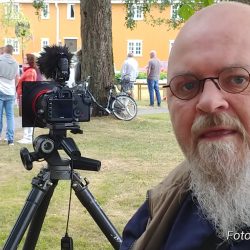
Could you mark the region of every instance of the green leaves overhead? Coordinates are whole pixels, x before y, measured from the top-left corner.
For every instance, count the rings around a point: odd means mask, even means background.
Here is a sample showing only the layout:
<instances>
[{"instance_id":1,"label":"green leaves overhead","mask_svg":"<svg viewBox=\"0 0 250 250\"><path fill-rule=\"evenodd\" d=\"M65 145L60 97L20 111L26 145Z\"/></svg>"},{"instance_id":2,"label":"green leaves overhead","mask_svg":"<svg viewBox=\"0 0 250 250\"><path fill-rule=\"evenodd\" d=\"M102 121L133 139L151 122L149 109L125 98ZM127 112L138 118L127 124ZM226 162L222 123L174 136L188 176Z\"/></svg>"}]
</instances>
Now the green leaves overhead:
<instances>
[{"instance_id":1,"label":"green leaves overhead","mask_svg":"<svg viewBox=\"0 0 250 250\"><path fill-rule=\"evenodd\" d=\"M136 27L137 22L135 18L135 11L141 11L147 23L151 24L152 26L166 24L171 28L177 28L184 22L190 18L194 13L202 8L217 2L214 0L159 0L124 0L126 8L126 15L125 20L126 26L132 30ZM150 13L153 7L156 7L162 13L165 9L171 5L177 11L172 17L166 18L159 17L155 17Z\"/></svg>"}]
</instances>

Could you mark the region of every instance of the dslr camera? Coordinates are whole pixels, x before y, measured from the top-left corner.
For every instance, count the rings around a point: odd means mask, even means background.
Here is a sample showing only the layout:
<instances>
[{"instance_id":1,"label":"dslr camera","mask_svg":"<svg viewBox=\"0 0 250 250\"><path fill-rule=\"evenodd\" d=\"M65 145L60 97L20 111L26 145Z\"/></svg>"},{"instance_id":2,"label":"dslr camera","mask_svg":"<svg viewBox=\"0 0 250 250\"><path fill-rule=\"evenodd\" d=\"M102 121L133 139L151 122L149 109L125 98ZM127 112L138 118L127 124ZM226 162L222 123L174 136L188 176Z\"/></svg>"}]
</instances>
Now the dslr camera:
<instances>
[{"instance_id":1,"label":"dslr camera","mask_svg":"<svg viewBox=\"0 0 250 250\"><path fill-rule=\"evenodd\" d=\"M70 69L70 62L73 55L69 51L67 47L63 46L46 46L37 61L40 72L49 80L45 81L27 82L23 82L22 91L22 127L39 127L43 128L46 127L54 129L75 129L79 128L79 122L86 122L90 121L90 114L91 98L84 87L77 86L70 88L66 85L66 81L69 79Z\"/></svg>"}]
</instances>

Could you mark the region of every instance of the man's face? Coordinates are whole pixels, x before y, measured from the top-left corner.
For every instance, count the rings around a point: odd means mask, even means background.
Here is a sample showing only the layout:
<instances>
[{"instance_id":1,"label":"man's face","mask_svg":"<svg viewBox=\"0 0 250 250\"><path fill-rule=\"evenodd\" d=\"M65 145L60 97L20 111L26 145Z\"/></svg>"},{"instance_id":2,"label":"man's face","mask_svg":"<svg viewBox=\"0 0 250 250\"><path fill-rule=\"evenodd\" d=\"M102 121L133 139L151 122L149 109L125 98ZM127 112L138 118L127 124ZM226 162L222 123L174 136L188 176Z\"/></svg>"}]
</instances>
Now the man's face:
<instances>
[{"instance_id":1,"label":"man's face","mask_svg":"<svg viewBox=\"0 0 250 250\"><path fill-rule=\"evenodd\" d=\"M237 150L241 150L243 145L242 132L237 129L234 125L206 125L200 129L197 133L192 132L192 127L198 118L210 115L215 115L225 113L230 117L240 121L248 136L250 132L250 85L244 92L236 94L229 93L217 87L211 80L206 80L203 91L190 100L181 100L176 97L168 90L168 105L174 130L178 141L183 151L187 157L196 149L198 145L210 143L232 142L236 147ZM217 77L220 72L226 68L234 66L242 67L250 72L250 39L247 40L239 31L237 35L234 31L231 37L230 31L214 33L214 36L205 37L205 34L199 32L191 31L189 35L184 35L183 40L180 38L172 55L169 70L169 80L177 75L186 73L195 75L199 80L208 77Z\"/></svg>"}]
</instances>

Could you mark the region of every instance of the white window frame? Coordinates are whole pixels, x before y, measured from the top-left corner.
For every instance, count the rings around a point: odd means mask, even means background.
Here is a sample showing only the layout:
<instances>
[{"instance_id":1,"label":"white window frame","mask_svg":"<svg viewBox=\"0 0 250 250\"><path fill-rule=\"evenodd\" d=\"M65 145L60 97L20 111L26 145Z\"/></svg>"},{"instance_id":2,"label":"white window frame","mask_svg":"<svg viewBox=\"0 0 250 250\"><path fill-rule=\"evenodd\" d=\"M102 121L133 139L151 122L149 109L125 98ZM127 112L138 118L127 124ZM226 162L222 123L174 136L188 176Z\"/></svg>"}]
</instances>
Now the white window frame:
<instances>
[{"instance_id":1,"label":"white window frame","mask_svg":"<svg viewBox=\"0 0 250 250\"><path fill-rule=\"evenodd\" d=\"M44 3L45 5L45 11L43 8L41 11L41 19L49 19L50 17L50 7L49 3Z\"/></svg>"},{"instance_id":2,"label":"white window frame","mask_svg":"<svg viewBox=\"0 0 250 250\"><path fill-rule=\"evenodd\" d=\"M134 13L133 18L133 20L137 21L139 20L143 20L144 18L143 12L140 5L138 4L134 4L133 7L133 15Z\"/></svg>"},{"instance_id":3,"label":"white window frame","mask_svg":"<svg viewBox=\"0 0 250 250\"><path fill-rule=\"evenodd\" d=\"M170 53L173 46L175 40L169 40L169 53Z\"/></svg>"},{"instance_id":4,"label":"white window frame","mask_svg":"<svg viewBox=\"0 0 250 250\"><path fill-rule=\"evenodd\" d=\"M72 3L68 4L67 5L67 19L73 20L74 18L75 20L75 15L76 17L75 12L75 4L70 4ZM74 17L71 16L71 8L73 8L74 13Z\"/></svg>"},{"instance_id":5,"label":"white window frame","mask_svg":"<svg viewBox=\"0 0 250 250\"><path fill-rule=\"evenodd\" d=\"M20 53L20 44L18 39L16 38L6 38L4 39L5 41L5 46L8 45L12 45L13 47L13 54L15 55L19 55Z\"/></svg>"},{"instance_id":6,"label":"white window frame","mask_svg":"<svg viewBox=\"0 0 250 250\"><path fill-rule=\"evenodd\" d=\"M170 15L170 17L179 20L177 19L181 19L180 18L178 14L178 9L176 5L174 4L178 3L178 1L174 1L173 4L171 4L170 12L171 10Z\"/></svg>"},{"instance_id":7,"label":"white window frame","mask_svg":"<svg viewBox=\"0 0 250 250\"><path fill-rule=\"evenodd\" d=\"M10 17L13 19L18 19L18 18L20 11L20 4L18 3L14 3L10 4L10 3L6 5L4 11L5 11L5 15L9 14L8 13L9 10L10 12Z\"/></svg>"},{"instance_id":8,"label":"white window frame","mask_svg":"<svg viewBox=\"0 0 250 250\"><path fill-rule=\"evenodd\" d=\"M143 44L142 40L128 40L127 43L127 53L128 53L132 52L134 56L134 57L138 57L142 56L142 50ZM138 46L140 47L139 52L138 51Z\"/></svg>"},{"instance_id":9,"label":"white window frame","mask_svg":"<svg viewBox=\"0 0 250 250\"><path fill-rule=\"evenodd\" d=\"M45 46L49 46L50 42L49 44L49 38L41 38L41 51L43 51Z\"/></svg>"}]
</instances>

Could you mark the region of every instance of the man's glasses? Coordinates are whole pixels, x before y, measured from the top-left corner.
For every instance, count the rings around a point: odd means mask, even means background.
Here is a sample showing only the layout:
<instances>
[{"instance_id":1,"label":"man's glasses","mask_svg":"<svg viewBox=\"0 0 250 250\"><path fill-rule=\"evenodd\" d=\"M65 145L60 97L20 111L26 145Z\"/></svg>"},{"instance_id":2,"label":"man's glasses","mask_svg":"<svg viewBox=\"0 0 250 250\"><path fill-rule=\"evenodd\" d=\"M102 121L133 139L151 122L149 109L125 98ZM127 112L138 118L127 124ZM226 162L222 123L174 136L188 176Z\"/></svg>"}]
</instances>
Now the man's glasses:
<instances>
[{"instance_id":1,"label":"man's glasses","mask_svg":"<svg viewBox=\"0 0 250 250\"><path fill-rule=\"evenodd\" d=\"M201 92L202 92L204 87L205 82L209 79L215 84L218 89L222 89L227 92L232 93L239 93L244 91L248 87L250 79L250 74L246 69L239 67L233 67L231 68L227 68L219 73L218 77L210 77L199 79L195 76L190 74L178 75L172 78L169 83L166 87L169 87L174 96L180 99L185 100L189 100L193 98Z\"/></svg>"}]
</instances>

